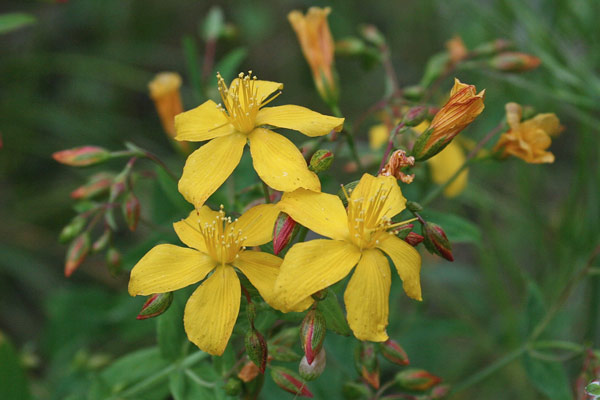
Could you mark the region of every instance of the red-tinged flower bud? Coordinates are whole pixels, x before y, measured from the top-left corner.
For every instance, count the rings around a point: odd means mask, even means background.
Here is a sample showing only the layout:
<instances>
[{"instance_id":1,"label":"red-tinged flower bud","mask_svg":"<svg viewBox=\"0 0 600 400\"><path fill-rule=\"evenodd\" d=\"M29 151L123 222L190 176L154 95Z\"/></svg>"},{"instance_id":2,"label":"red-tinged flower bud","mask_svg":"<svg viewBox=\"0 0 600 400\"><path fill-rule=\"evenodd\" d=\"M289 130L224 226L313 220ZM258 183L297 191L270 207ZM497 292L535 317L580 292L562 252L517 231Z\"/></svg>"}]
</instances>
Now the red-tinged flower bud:
<instances>
[{"instance_id":1,"label":"red-tinged flower bud","mask_svg":"<svg viewBox=\"0 0 600 400\"><path fill-rule=\"evenodd\" d=\"M413 107L406 112L404 116L403 121L404 125L410 127L419 125L428 115L428 106L417 106Z\"/></svg>"},{"instance_id":2,"label":"red-tinged flower bud","mask_svg":"<svg viewBox=\"0 0 600 400\"><path fill-rule=\"evenodd\" d=\"M404 240L409 244L414 247L424 241L424 237L414 232L409 232L405 239Z\"/></svg>"},{"instance_id":3,"label":"red-tinged flower bud","mask_svg":"<svg viewBox=\"0 0 600 400\"><path fill-rule=\"evenodd\" d=\"M59 242L65 244L63 243L67 243L80 234L84 227L88 219L81 215L77 215L63 228L59 236Z\"/></svg>"},{"instance_id":4,"label":"red-tinged flower bud","mask_svg":"<svg viewBox=\"0 0 600 400\"><path fill-rule=\"evenodd\" d=\"M65 150L53 153L53 158L58 162L66 165L78 167L94 165L107 160L111 158L111 153L107 150L103 148L95 146L84 146Z\"/></svg>"},{"instance_id":5,"label":"red-tinged flower bud","mask_svg":"<svg viewBox=\"0 0 600 400\"><path fill-rule=\"evenodd\" d=\"M355 366L358 372L365 381L374 388L378 390L380 383L380 369L374 344L370 342L359 342L355 350L354 358L355 362Z\"/></svg>"},{"instance_id":6,"label":"red-tinged flower bud","mask_svg":"<svg viewBox=\"0 0 600 400\"><path fill-rule=\"evenodd\" d=\"M353 382L345 382L342 387L342 393L345 399L350 400L355 400L367 398L371 396L371 392L368 387L361 383Z\"/></svg>"},{"instance_id":7,"label":"red-tinged flower bud","mask_svg":"<svg viewBox=\"0 0 600 400\"><path fill-rule=\"evenodd\" d=\"M447 396L450 390L450 386L448 385L438 385L431 390L430 395L430 399L441 399Z\"/></svg>"},{"instance_id":8,"label":"red-tinged flower bud","mask_svg":"<svg viewBox=\"0 0 600 400\"><path fill-rule=\"evenodd\" d=\"M144 304L136 319L141 320L150 318L155 317L162 314L169 308L172 303L173 299L173 292L168 292L166 293L162 293L151 295Z\"/></svg>"},{"instance_id":9,"label":"red-tinged flower bud","mask_svg":"<svg viewBox=\"0 0 600 400\"><path fill-rule=\"evenodd\" d=\"M497 39L493 41L481 44L471 51L471 55L474 57L490 56L498 53L504 51L508 50L514 47L513 43L507 40L503 39Z\"/></svg>"},{"instance_id":10,"label":"red-tinged flower bud","mask_svg":"<svg viewBox=\"0 0 600 400\"><path fill-rule=\"evenodd\" d=\"M292 371L286 368L282 367L271 367L271 376L274 382L282 389L288 392L298 396L302 396L312 398L313 395L308 389L305 385L306 385L298 375Z\"/></svg>"},{"instance_id":11,"label":"red-tinged flower bud","mask_svg":"<svg viewBox=\"0 0 600 400\"><path fill-rule=\"evenodd\" d=\"M424 244L430 253L439 255L449 261L453 261L452 249L451 244L442 228L438 225L427 221L422 227L422 231L424 238Z\"/></svg>"},{"instance_id":12,"label":"red-tinged flower bud","mask_svg":"<svg viewBox=\"0 0 600 400\"><path fill-rule=\"evenodd\" d=\"M499 54L491 59L490 58L489 64L491 68L505 72L522 72L532 70L536 68L540 65L541 61L539 58L529 54L516 52L505 52Z\"/></svg>"},{"instance_id":13,"label":"red-tinged flower bud","mask_svg":"<svg viewBox=\"0 0 600 400\"><path fill-rule=\"evenodd\" d=\"M109 272L115 277L119 275L121 271L122 261L121 253L114 247L110 247L106 254L106 262L108 266Z\"/></svg>"},{"instance_id":14,"label":"red-tinged flower bud","mask_svg":"<svg viewBox=\"0 0 600 400\"><path fill-rule=\"evenodd\" d=\"M67 252L66 259L65 268L64 272L66 277L70 277L73 272L78 268L85 259L90 249L90 237L88 232L84 232L72 241L70 246Z\"/></svg>"},{"instance_id":15,"label":"red-tinged flower bud","mask_svg":"<svg viewBox=\"0 0 600 400\"><path fill-rule=\"evenodd\" d=\"M321 349L319 353L316 356L311 364L308 363L306 356L302 357L299 366L299 373L302 378L308 381L312 381L318 377L322 374L325 368L326 364L326 353L324 349Z\"/></svg>"},{"instance_id":16,"label":"red-tinged flower bud","mask_svg":"<svg viewBox=\"0 0 600 400\"><path fill-rule=\"evenodd\" d=\"M102 172L95 175L91 177L88 183L75 189L70 195L73 199L89 199L94 197L107 191L112 183L114 175Z\"/></svg>"},{"instance_id":17,"label":"red-tinged flower bud","mask_svg":"<svg viewBox=\"0 0 600 400\"><path fill-rule=\"evenodd\" d=\"M409 361L408 357L404 349L395 341L389 338L387 341L379 344L381 354L389 361L396 364L401 365L408 365Z\"/></svg>"},{"instance_id":18,"label":"red-tinged flower bud","mask_svg":"<svg viewBox=\"0 0 600 400\"><path fill-rule=\"evenodd\" d=\"M316 173L324 172L329 169L334 159L334 154L328 150L320 149L315 152L311 158L308 168L312 171Z\"/></svg>"},{"instance_id":19,"label":"red-tinged flower bud","mask_svg":"<svg viewBox=\"0 0 600 400\"><path fill-rule=\"evenodd\" d=\"M242 382L237 378L232 377L228 379L223 387L225 393L230 396L238 396L242 391Z\"/></svg>"},{"instance_id":20,"label":"red-tinged flower bud","mask_svg":"<svg viewBox=\"0 0 600 400\"><path fill-rule=\"evenodd\" d=\"M137 197L130 191L127 195L123 203L123 212L125 220L128 226L131 231L135 231L139 221L140 213L140 203Z\"/></svg>"},{"instance_id":21,"label":"red-tinged flower bud","mask_svg":"<svg viewBox=\"0 0 600 400\"><path fill-rule=\"evenodd\" d=\"M91 251L95 253L99 252L105 249L108 245L110 241L112 234L112 233L109 229L105 229L102 235L93 243Z\"/></svg>"},{"instance_id":22,"label":"red-tinged flower bud","mask_svg":"<svg viewBox=\"0 0 600 400\"><path fill-rule=\"evenodd\" d=\"M402 225L394 229L393 232L401 239L405 240L406 238L412 230L414 226L414 224L405 224L407 225Z\"/></svg>"},{"instance_id":23,"label":"red-tinged flower bud","mask_svg":"<svg viewBox=\"0 0 600 400\"><path fill-rule=\"evenodd\" d=\"M273 240L273 244L274 254L277 255L286 247L298 231L299 225L291 217L284 213L280 213L276 221L274 228Z\"/></svg>"},{"instance_id":24,"label":"red-tinged flower bud","mask_svg":"<svg viewBox=\"0 0 600 400\"><path fill-rule=\"evenodd\" d=\"M245 346L248 357L255 365L259 367L260 372L264 374L266 366L268 354L268 349L267 344L262 334L254 329L250 329L247 333L245 337Z\"/></svg>"},{"instance_id":25,"label":"red-tinged flower bud","mask_svg":"<svg viewBox=\"0 0 600 400\"><path fill-rule=\"evenodd\" d=\"M396 374L395 379L396 384L406 389L418 391L424 391L431 388L441 382L441 378L431 374L428 371L420 369L406 369Z\"/></svg>"},{"instance_id":26,"label":"red-tinged flower bud","mask_svg":"<svg viewBox=\"0 0 600 400\"><path fill-rule=\"evenodd\" d=\"M326 324L324 316L319 310L311 309L306 315L302 322L300 330L300 336L303 349L307 359L308 364L312 364L313 360L322 348L326 333Z\"/></svg>"}]
</instances>

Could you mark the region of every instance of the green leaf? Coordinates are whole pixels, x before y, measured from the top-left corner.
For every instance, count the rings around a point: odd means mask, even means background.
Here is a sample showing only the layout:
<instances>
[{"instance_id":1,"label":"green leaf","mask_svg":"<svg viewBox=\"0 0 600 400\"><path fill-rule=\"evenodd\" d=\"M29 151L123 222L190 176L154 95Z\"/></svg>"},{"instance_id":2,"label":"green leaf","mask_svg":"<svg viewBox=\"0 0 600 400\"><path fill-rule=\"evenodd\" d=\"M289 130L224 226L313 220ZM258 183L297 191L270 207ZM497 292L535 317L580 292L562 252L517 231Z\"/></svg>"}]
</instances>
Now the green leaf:
<instances>
[{"instance_id":1,"label":"green leaf","mask_svg":"<svg viewBox=\"0 0 600 400\"><path fill-rule=\"evenodd\" d=\"M523 358L523 365L529 378L535 387L542 393L552 400L572 400L569 382L566 372L562 364L554 362L550 362L532 358L532 357L526 354Z\"/></svg>"},{"instance_id":2,"label":"green leaf","mask_svg":"<svg viewBox=\"0 0 600 400\"><path fill-rule=\"evenodd\" d=\"M526 334L530 333L535 326L543 317L546 311L546 308L543 295L540 289L536 283L532 281L528 281L527 288L526 313L525 314L526 318L525 323L525 332Z\"/></svg>"},{"instance_id":3,"label":"green leaf","mask_svg":"<svg viewBox=\"0 0 600 400\"><path fill-rule=\"evenodd\" d=\"M347 336L351 334L351 331L335 294L332 290L328 289L328 293L325 299L324 299L318 303L318 309L322 312L325 317L327 329L339 334Z\"/></svg>"},{"instance_id":4,"label":"green leaf","mask_svg":"<svg viewBox=\"0 0 600 400\"><path fill-rule=\"evenodd\" d=\"M213 6L208 12L204 20L203 25L201 32L203 39L207 40L216 40L219 36L224 26L224 17L223 12L221 8L217 6Z\"/></svg>"},{"instance_id":5,"label":"green leaf","mask_svg":"<svg viewBox=\"0 0 600 400\"><path fill-rule=\"evenodd\" d=\"M449 61L449 57L447 52L442 52L431 56L426 65L424 74L420 83L420 85L426 88L430 85L443 74Z\"/></svg>"},{"instance_id":6,"label":"green leaf","mask_svg":"<svg viewBox=\"0 0 600 400\"><path fill-rule=\"evenodd\" d=\"M155 167L156 176L160 192L161 193L160 200L156 199L154 206L157 209L155 213L160 209L161 216L167 217L171 217L175 214L179 214L183 217L187 217L193 206L187 202L181 195L178 190L177 183L161 167ZM167 202L164 201L165 198Z\"/></svg>"},{"instance_id":7,"label":"green leaf","mask_svg":"<svg viewBox=\"0 0 600 400\"><path fill-rule=\"evenodd\" d=\"M36 22L36 18L30 14L20 13L8 13L0 15L0 34L8 33L28 25L34 24Z\"/></svg>"},{"instance_id":8,"label":"green leaf","mask_svg":"<svg viewBox=\"0 0 600 400\"><path fill-rule=\"evenodd\" d=\"M218 71L226 82L230 82L237 74L239 70L241 64L247 56L248 52L245 47L239 47L232 50L225 55L215 66L215 70Z\"/></svg>"},{"instance_id":9,"label":"green leaf","mask_svg":"<svg viewBox=\"0 0 600 400\"><path fill-rule=\"evenodd\" d=\"M457 243L474 243L480 245L482 235L479 227L462 217L452 214L426 210L422 214L426 220L437 224L441 226L445 232L449 240L452 244Z\"/></svg>"},{"instance_id":10,"label":"green leaf","mask_svg":"<svg viewBox=\"0 0 600 400\"><path fill-rule=\"evenodd\" d=\"M174 399L175 400L186 400L186 387L185 376L182 370L174 370L169 376L169 386L170 392Z\"/></svg>"},{"instance_id":11,"label":"green leaf","mask_svg":"<svg viewBox=\"0 0 600 400\"><path fill-rule=\"evenodd\" d=\"M184 344L187 340L183 325L183 318L185 303L187 299L181 291L174 292L174 298L173 302L168 310L157 318L157 339L161 355L164 359L171 360L178 360L183 354Z\"/></svg>"},{"instance_id":12,"label":"green leaf","mask_svg":"<svg viewBox=\"0 0 600 400\"><path fill-rule=\"evenodd\" d=\"M25 400L31 398L28 382L24 371L22 367L17 353L7 338L0 333L0 383L0 399L21 399Z\"/></svg>"}]
</instances>

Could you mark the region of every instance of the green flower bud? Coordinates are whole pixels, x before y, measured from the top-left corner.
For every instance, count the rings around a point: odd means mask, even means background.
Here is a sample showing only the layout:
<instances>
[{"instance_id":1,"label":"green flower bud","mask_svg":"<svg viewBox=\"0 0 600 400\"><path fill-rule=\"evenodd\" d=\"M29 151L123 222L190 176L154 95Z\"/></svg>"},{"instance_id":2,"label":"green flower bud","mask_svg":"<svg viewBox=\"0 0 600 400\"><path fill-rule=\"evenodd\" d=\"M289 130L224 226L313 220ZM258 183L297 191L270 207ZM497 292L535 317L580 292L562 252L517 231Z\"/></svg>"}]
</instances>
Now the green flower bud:
<instances>
[{"instance_id":1,"label":"green flower bud","mask_svg":"<svg viewBox=\"0 0 600 400\"><path fill-rule=\"evenodd\" d=\"M305 355L300 362L299 367L299 373L302 378L308 381L314 380L322 374L325 368L326 364L326 353L324 349L321 349L314 359L310 365Z\"/></svg>"},{"instance_id":2,"label":"green flower bud","mask_svg":"<svg viewBox=\"0 0 600 400\"><path fill-rule=\"evenodd\" d=\"M333 153L328 150L320 149L315 152L311 158L308 168L312 171L316 173L324 172L329 169L333 161L334 157Z\"/></svg>"},{"instance_id":3,"label":"green flower bud","mask_svg":"<svg viewBox=\"0 0 600 400\"><path fill-rule=\"evenodd\" d=\"M255 329L250 329L247 333L245 337L245 346L248 357L255 365L259 367L260 372L264 374L266 366L268 354L268 349L267 344L262 334Z\"/></svg>"},{"instance_id":4,"label":"green flower bud","mask_svg":"<svg viewBox=\"0 0 600 400\"><path fill-rule=\"evenodd\" d=\"M155 317L162 314L169 308L172 303L173 299L173 292L168 292L166 293L162 293L151 295L144 304L142 308L136 318L136 319L141 320L150 318Z\"/></svg>"},{"instance_id":5,"label":"green flower bud","mask_svg":"<svg viewBox=\"0 0 600 400\"><path fill-rule=\"evenodd\" d=\"M313 309L308 312L302 322L300 330L300 336L302 345L308 364L312 364L313 361L322 348L326 333L326 325L325 318L320 310Z\"/></svg>"},{"instance_id":6,"label":"green flower bud","mask_svg":"<svg viewBox=\"0 0 600 400\"><path fill-rule=\"evenodd\" d=\"M274 382L282 389L288 392L298 396L302 396L312 398L313 395L308 389L305 385L306 385L298 375L292 371L286 368L282 367L271 367L271 376Z\"/></svg>"},{"instance_id":7,"label":"green flower bud","mask_svg":"<svg viewBox=\"0 0 600 400\"><path fill-rule=\"evenodd\" d=\"M63 228L59 236L59 242L65 244L63 243L67 243L80 234L84 227L88 219L81 215L77 215Z\"/></svg>"}]
</instances>

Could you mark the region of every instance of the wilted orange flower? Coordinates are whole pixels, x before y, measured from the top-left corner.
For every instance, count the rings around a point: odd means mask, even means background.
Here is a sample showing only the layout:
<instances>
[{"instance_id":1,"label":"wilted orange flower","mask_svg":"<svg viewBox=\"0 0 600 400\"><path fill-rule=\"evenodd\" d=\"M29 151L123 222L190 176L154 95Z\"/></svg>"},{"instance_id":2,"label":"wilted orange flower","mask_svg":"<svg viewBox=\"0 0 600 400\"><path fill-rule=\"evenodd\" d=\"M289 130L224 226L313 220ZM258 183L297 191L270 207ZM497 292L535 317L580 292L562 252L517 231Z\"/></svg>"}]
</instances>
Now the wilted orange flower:
<instances>
[{"instance_id":1,"label":"wilted orange flower","mask_svg":"<svg viewBox=\"0 0 600 400\"><path fill-rule=\"evenodd\" d=\"M545 151L551 146L551 137L557 135L562 129L559 120L555 114L551 113L539 114L532 118L525 121L521 122L522 114L522 107L516 103L512 102L505 105L507 122L510 128L507 132L503 133L493 151L501 152L501 156L505 157L511 155L518 157L529 163L550 163L554 162L554 156L551 152Z\"/></svg>"},{"instance_id":2,"label":"wilted orange flower","mask_svg":"<svg viewBox=\"0 0 600 400\"><path fill-rule=\"evenodd\" d=\"M456 63L461 61L466 58L468 54L468 50L465 45L462 39L459 35L455 35L454 37L446 42L446 47L452 63Z\"/></svg>"},{"instance_id":3,"label":"wilted orange flower","mask_svg":"<svg viewBox=\"0 0 600 400\"><path fill-rule=\"evenodd\" d=\"M337 88L333 66L335 45L327 21L327 17L331 11L330 7L323 8L315 7L311 7L305 16L298 10L291 11L288 15L288 19L298 38L304 55L312 71L315 84L321 96L326 102L337 101Z\"/></svg>"},{"instance_id":4,"label":"wilted orange flower","mask_svg":"<svg viewBox=\"0 0 600 400\"><path fill-rule=\"evenodd\" d=\"M404 183L409 184L414 180L414 174L405 174L402 169L409 166L414 166L415 158L411 156L407 156L405 150L397 150L392 153L387 163L379 175L388 176L393 176Z\"/></svg>"},{"instance_id":5,"label":"wilted orange flower","mask_svg":"<svg viewBox=\"0 0 600 400\"><path fill-rule=\"evenodd\" d=\"M461 83L458 79L455 79L455 83L447 102L434 117L429 128L424 133L420 135L414 146L412 154L418 161L427 159L438 153L459 133L477 117L484 110L484 105L485 89L477 94L475 86Z\"/></svg>"}]
</instances>

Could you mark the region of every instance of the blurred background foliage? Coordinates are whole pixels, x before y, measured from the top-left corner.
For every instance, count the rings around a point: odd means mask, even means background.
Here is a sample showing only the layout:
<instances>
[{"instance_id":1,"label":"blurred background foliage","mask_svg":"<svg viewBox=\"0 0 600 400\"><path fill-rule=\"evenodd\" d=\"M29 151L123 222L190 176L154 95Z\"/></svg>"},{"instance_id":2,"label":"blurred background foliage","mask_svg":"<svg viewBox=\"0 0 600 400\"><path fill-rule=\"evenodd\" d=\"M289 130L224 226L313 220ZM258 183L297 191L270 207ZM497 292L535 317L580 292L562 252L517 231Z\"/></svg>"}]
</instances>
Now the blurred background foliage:
<instances>
[{"instance_id":1,"label":"blurred background foliage","mask_svg":"<svg viewBox=\"0 0 600 400\"><path fill-rule=\"evenodd\" d=\"M456 242L453 264L424 255L423 280L425 302L417 305L393 288L389 335L404 345L413 363L459 386L480 370L519 347L547 305L555 302L572 276L585 265L600 240L600 73L600 1L586 0L335 1L331 3L269 0L260 2L220 1L226 21L236 27L236 35L218 42L215 60L227 58L241 70L252 69L259 77L285 83L281 104L299 104L324 113L329 112L314 90L311 75L286 16L289 10L331 5L330 26L336 40L356 34L359 23L375 24L386 36L401 87L419 82L428 57L444 49L444 42L458 33L469 48L500 37L514 41L519 49L542 58L541 68L523 75L500 74L487 71L458 72L459 79L487 90L484 115L462 135L477 139L493 128L504 115L504 104L509 101L533 105L538 112L556 112L566 129L551 145L557 161L549 165L528 165L515 158L502 163L482 163L471 169L467 190L457 199L438 199L429 208L461 216L473 223L447 235ZM74 216L68 193L84 182L91 170L67 168L51 160L52 152L90 143L117 150L129 140L161 156L178 175L184 162L173 153L147 92L147 84L157 71L177 71L184 77L183 100L188 110L205 99L195 97L183 45L196 47L200 61L204 51L200 26L212 2L139 0L73 0L65 2L6 0L0 7L0 12L23 12L35 17L35 23L0 36L0 221L0 353L6 362L0 363L1 386L16 399L24 377L15 366L21 361L33 396L46 399L84 398L114 371L102 369L120 355L155 344L155 321L134 319L144 299L127 296L127 276L111 277L101 257L90 257L70 280L63 277L64 246L56 241L60 228ZM581 353L557 363L523 358L509 363L495 375L457 393L453 398L514 399L544 398L567 399L572 397L572 385L583 364ZM114 242L122 252L126 271L160 238L176 243L169 224L185 215L176 200L166 201L165 187L149 179L139 183L143 219L158 225L143 224L135 234L123 231ZM592 276L577 286L541 338L568 340L596 348L600 341L598 276ZM352 120L383 96L382 66L366 70L356 59L336 58L341 85L341 110ZM329 334L326 345L339 361L310 386L317 398L336 398L342 382L355 376L344 339ZM356 132L362 148L366 148L368 127L377 121L367 120ZM268 381L263 398L287 396ZM132 369L158 355L144 353ZM152 398L164 398L169 391L154 390ZM350 181L357 176L341 174L340 181ZM387 364L382 373L392 375L395 370ZM445 92L451 86L450 78L442 84ZM127 377L134 383L142 377Z\"/></svg>"}]
</instances>

